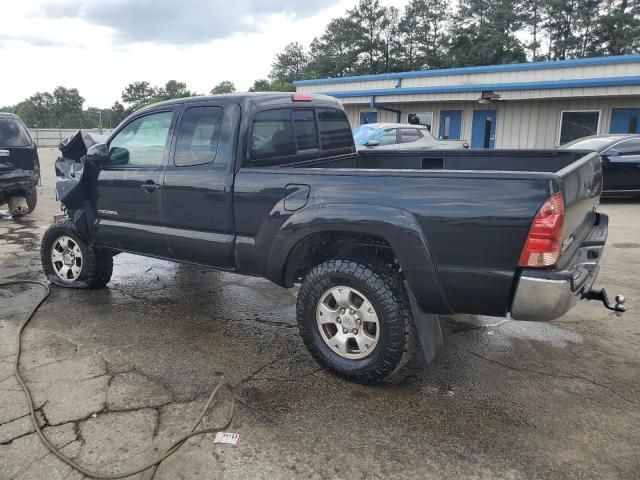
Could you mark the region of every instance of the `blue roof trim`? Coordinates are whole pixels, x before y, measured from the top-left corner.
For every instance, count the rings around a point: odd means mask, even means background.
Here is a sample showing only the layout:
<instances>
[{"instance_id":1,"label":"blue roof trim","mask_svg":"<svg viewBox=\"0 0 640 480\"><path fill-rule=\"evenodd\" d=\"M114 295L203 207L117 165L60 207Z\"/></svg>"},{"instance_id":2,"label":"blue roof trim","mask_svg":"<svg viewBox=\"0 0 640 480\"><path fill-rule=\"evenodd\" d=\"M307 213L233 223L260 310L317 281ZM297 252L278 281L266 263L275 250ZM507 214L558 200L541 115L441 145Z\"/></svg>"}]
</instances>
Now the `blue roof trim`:
<instances>
[{"instance_id":1,"label":"blue roof trim","mask_svg":"<svg viewBox=\"0 0 640 480\"><path fill-rule=\"evenodd\" d=\"M466 74L492 73L518 71L579 67L631 63L640 63L640 54L632 54L632 55L611 56L555 61L534 62L526 63L468 67L391 73L357 76L293 81L294 85L311 85L344 83L358 81L372 81L401 79Z\"/></svg>"},{"instance_id":2,"label":"blue roof trim","mask_svg":"<svg viewBox=\"0 0 640 480\"><path fill-rule=\"evenodd\" d=\"M496 92L503 91L510 91L540 89L584 88L595 87L617 86L640 85L640 76L627 76L625 77L608 77L565 80L507 83L448 85L444 85L428 87L419 87L361 90L326 92L321 93L338 98L373 96L448 93L473 92L492 91Z\"/></svg>"}]
</instances>

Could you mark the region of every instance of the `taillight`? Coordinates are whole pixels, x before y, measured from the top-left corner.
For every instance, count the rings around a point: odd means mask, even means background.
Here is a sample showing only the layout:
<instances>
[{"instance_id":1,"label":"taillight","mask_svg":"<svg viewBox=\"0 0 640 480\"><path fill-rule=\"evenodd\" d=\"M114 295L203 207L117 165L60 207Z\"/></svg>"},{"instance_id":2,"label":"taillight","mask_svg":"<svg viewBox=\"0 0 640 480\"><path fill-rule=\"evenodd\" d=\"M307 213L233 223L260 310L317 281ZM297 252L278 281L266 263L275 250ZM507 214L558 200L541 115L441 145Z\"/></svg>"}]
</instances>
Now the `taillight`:
<instances>
[{"instance_id":1,"label":"taillight","mask_svg":"<svg viewBox=\"0 0 640 480\"><path fill-rule=\"evenodd\" d=\"M519 261L519 266L526 267L548 267L556 264L560 255L563 238L563 230L565 207L562 193L558 192L547 199L538 212L533 222Z\"/></svg>"}]
</instances>

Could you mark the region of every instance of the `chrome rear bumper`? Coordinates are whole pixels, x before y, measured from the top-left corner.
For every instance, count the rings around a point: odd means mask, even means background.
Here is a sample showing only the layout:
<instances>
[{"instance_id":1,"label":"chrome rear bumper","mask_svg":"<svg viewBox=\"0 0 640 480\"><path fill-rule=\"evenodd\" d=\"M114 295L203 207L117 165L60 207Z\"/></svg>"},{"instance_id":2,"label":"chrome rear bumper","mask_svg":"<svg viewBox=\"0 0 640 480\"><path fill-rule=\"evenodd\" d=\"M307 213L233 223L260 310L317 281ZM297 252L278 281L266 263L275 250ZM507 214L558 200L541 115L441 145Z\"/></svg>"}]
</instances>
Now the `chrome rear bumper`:
<instances>
[{"instance_id":1,"label":"chrome rear bumper","mask_svg":"<svg viewBox=\"0 0 640 480\"><path fill-rule=\"evenodd\" d=\"M613 309L603 299L602 295L598 296L592 291L599 269L598 263L602 255L608 231L608 219L606 215L600 214L598 223L576 251L567 267L559 270L523 269L518 280L511 308L511 317L516 320L543 321L553 320L563 315L568 311L581 299L599 299L610 309L620 312L625 308L617 309L618 301ZM622 301L621 305L625 302L622 296Z\"/></svg>"}]
</instances>

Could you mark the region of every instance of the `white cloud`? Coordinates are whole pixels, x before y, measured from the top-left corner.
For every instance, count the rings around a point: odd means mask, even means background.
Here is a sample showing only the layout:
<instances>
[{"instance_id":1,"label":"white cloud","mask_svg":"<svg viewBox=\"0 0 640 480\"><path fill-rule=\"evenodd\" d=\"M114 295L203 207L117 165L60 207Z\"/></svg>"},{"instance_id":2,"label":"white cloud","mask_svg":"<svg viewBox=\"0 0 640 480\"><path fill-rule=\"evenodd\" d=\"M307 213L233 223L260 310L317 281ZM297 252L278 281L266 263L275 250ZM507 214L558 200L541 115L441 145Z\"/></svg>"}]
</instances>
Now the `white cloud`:
<instances>
[{"instance_id":1,"label":"white cloud","mask_svg":"<svg viewBox=\"0 0 640 480\"><path fill-rule=\"evenodd\" d=\"M191 90L204 94L222 80L232 80L240 90L246 90L255 79L267 77L274 56L293 40L305 44L322 33L329 20L341 15L356 4L356 0L338 0L330 8L319 9L320 2L313 1L303 8L295 0L275 0L266 4L258 0L226 2L249 10L225 10L248 20L249 26L217 17L211 28L210 40L205 38L202 21L195 33L178 37L173 33L165 40L158 26L147 29L145 33L134 33L118 28L116 18L109 21L96 20L96 13L84 14L79 18L71 18L62 10L69 0L57 0L57 15L52 15L52 0L25 0L3 6L3 27L0 36L0 65L11 74L0 75L0 105L14 104L38 91L52 90L57 85L78 88L87 101L85 106L108 107L119 98L124 87L132 81L146 80L154 84L164 84L169 78L185 82ZM201 4L200 0L182 0L174 3L189 11L189 3ZM181 28L187 28L194 17L190 14L180 19ZM389 0L384 3L402 7L408 0ZM99 10L105 2L85 1L86 5L95 4ZM140 20L149 22L158 16L150 15ZM132 25L130 19L121 25ZM125 3L123 0L109 3Z\"/></svg>"}]
</instances>

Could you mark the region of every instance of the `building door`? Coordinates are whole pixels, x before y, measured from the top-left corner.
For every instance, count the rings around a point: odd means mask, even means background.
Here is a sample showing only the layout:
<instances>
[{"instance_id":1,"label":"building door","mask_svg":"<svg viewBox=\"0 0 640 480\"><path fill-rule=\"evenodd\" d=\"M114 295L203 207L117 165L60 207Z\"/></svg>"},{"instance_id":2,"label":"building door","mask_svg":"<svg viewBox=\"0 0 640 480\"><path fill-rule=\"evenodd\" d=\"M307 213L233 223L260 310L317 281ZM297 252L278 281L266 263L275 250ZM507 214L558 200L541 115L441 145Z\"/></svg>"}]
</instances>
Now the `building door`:
<instances>
[{"instance_id":1,"label":"building door","mask_svg":"<svg viewBox=\"0 0 640 480\"><path fill-rule=\"evenodd\" d=\"M373 111L374 112L360 112L360 123L361 125L368 124L377 123L377 112Z\"/></svg>"},{"instance_id":2,"label":"building door","mask_svg":"<svg viewBox=\"0 0 640 480\"><path fill-rule=\"evenodd\" d=\"M497 110L475 110L473 113L471 148L494 148L495 142L495 135Z\"/></svg>"},{"instance_id":3,"label":"building door","mask_svg":"<svg viewBox=\"0 0 640 480\"><path fill-rule=\"evenodd\" d=\"M461 136L462 110L444 110L440 112L439 139L461 140Z\"/></svg>"},{"instance_id":4,"label":"building door","mask_svg":"<svg viewBox=\"0 0 640 480\"><path fill-rule=\"evenodd\" d=\"M640 108L614 108L612 112L610 129L610 133L640 133Z\"/></svg>"}]
</instances>

